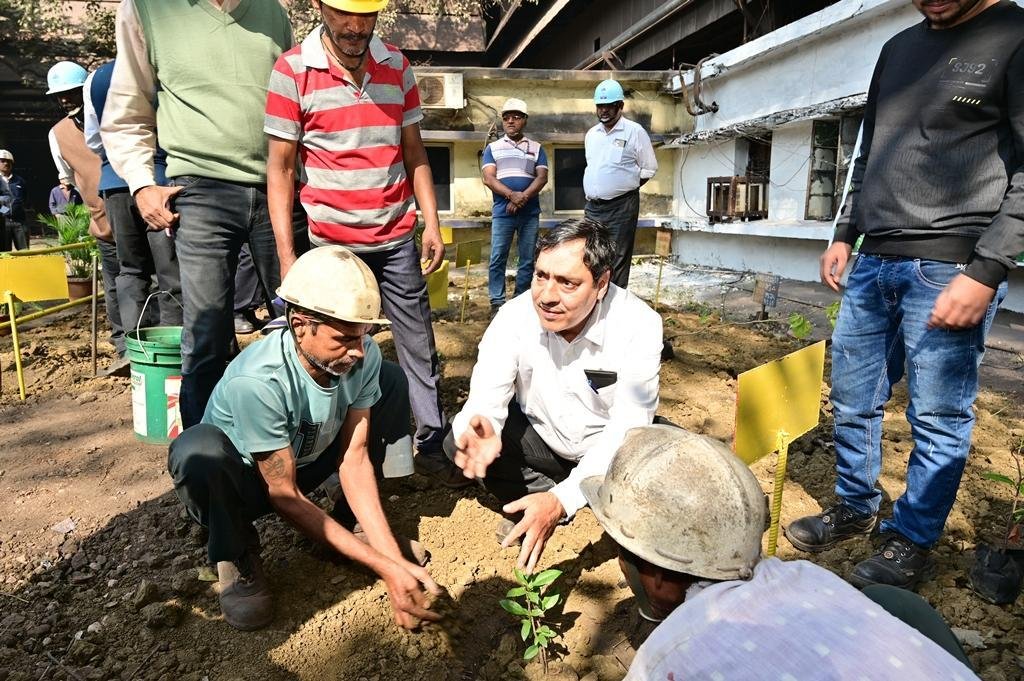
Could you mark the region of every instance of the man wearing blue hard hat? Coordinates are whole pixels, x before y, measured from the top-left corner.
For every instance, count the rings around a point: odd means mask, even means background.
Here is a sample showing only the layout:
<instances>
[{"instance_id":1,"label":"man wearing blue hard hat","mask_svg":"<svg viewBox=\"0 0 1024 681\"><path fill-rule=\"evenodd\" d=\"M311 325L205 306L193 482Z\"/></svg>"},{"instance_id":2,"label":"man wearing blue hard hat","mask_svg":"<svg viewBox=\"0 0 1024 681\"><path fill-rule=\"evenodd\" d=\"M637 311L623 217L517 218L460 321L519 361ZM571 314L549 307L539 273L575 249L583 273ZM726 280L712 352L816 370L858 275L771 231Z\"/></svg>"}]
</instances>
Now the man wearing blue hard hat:
<instances>
[{"instance_id":1,"label":"man wearing blue hard hat","mask_svg":"<svg viewBox=\"0 0 1024 681\"><path fill-rule=\"evenodd\" d=\"M586 166L583 182L586 197L585 216L606 226L616 241L616 254L612 282L622 288L627 288L635 234L639 213L639 188L655 175L658 165L649 136L642 126L622 116L625 96L621 83L611 79L600 82L595 90L594 101L599 122L587 132L585 139Z\"/></svg>"}]
</instances>

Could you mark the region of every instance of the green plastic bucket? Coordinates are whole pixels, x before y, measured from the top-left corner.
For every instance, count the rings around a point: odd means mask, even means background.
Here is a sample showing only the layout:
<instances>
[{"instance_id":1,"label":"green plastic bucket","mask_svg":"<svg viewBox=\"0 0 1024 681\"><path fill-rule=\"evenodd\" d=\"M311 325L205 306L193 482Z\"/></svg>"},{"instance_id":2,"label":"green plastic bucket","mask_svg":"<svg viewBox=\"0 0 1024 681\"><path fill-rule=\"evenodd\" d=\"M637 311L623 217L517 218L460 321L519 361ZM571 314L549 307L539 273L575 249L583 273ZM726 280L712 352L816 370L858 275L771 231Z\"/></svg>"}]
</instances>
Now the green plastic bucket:
<instances>
[{"instance_id":1,"label":"green plastic bucket","mask_svg":"<svg viewBox=\"0 0 1024 681\"><path fill-rule=\"evenodd\" d=\"M181 381L181 353L180 348L182 328L177 326L139 328L126 333L127 356L131 365L133 427L137 438L148 443L167 444L179 435L182 429L179 407L179 400Z\"/></svg>"}]
</instances>

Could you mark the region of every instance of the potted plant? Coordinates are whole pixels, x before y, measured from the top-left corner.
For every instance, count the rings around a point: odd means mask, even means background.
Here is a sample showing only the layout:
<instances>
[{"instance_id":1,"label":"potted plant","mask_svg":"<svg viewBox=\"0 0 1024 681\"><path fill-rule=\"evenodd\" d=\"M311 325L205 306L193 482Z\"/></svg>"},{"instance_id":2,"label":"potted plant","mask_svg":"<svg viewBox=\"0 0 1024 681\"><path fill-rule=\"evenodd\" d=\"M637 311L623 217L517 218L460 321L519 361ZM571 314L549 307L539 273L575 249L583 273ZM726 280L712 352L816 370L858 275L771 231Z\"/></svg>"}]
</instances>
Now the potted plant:
<instances>
[{"instance_id":1,"label":"potted plant","mask_svg":"<svg viewBox=\"0 0 1024 681\"><path fill-rule=\"evenodd\" d=\"M56 232L60 245L87 243L89 247L64 251L69 288L69 299L74 300L92 295L92 260L95 250L95 239L89 233L91 218L88 208L82 205L68 204L64 213L56 215L40 215L39 218L42 223Z\"/></svg>"},{"instance_id":2,"label":"potted plant","mask_svg":"<svg viewBox=\"0 0 1024 681\"><path fill-rule=\"evenodd\" d=\"M970 572L971 585L979 596L995 604L1013 603L1020 594L1024 572L1021 562L1015 555L1023 552L1011 550L1011 543L1019 546L1021 539L1021 531L1024 524L1024 507L1021 502L1024 491L1024 472L1021 461L1021 454L1024 449L1024 440L1020 440L1011 452L1016 468L1016 478L993 472L982 473L985 478L1010 487L1013 491L1011 508L1007 516L1006 528L999 548L980 543L976 549L974 564Z\"/></svg>"}]
</instances>

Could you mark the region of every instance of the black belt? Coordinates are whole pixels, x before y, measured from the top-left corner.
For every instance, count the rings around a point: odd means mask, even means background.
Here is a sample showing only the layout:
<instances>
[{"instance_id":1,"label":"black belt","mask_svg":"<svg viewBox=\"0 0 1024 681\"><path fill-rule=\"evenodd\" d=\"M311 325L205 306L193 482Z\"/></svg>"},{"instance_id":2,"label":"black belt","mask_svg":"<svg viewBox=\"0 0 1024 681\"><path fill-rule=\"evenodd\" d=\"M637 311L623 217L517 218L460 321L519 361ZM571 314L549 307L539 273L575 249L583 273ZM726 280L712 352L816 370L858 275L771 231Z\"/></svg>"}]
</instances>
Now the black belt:
<instances>
[{"instance_id":1,"label":"black belt","mask_svg":"<svg viewBox=\"0 0 1024 681\"><path fill-rule=\"evenodd\" d=\"M587 199L589 202L595 205L606 205L620 201L625 198L636 194L640 188L623 193L611 199L603 199L595 198Z\"/></svg>"}]
</instances>

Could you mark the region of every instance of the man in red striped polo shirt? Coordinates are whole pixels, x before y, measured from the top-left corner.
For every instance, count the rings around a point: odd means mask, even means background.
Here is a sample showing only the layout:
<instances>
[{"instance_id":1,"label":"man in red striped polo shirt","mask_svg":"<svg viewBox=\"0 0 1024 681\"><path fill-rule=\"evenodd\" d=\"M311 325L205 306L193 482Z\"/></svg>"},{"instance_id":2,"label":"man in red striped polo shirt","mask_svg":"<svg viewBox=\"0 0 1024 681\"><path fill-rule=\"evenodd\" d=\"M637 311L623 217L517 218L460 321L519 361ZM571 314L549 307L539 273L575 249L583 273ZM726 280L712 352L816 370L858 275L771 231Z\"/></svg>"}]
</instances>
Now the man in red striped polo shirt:
<instances>
[{"instance_id":1,"label":"man in red striped polo shirt","mask_svg":"<svg viewBox=\"0 0 1024 681\"><path fill-rule=\"evenodd\" d=\"M467 480L451 467L441 450L446 421L439 396L439 368L424 277L438 267L444 255L431 173L418 126L423 114L412 68L401 52L373 35L378 13L388 0L312 0L324 22L298 46L280 56L271 75L264 128L269 137L268 200L283 277L297 257L289 228L298 159L300 200L308 215L311 245L340 244L357 253L372 270L379 283L385 316L391 321L399 360L409 379L409 396L417 425L418 469L456 487ZM417 253L413 237L419 205L425 225L421 251Z\"/></svg>"}]
</instances>

